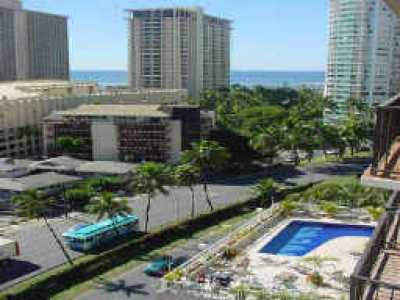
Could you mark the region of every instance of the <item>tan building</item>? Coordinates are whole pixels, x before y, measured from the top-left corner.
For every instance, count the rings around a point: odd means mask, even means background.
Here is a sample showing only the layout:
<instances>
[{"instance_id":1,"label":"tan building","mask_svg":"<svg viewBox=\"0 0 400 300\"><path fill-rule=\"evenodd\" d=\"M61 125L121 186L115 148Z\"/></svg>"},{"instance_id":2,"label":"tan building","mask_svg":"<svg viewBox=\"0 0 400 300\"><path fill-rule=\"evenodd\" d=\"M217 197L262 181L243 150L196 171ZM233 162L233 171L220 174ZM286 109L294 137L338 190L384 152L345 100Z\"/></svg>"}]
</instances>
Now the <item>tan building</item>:
<instances>
[{"instance_id":1,"label":"tan building","mask_svg":"<svg viewBox=\"0 0 400 300\"><path fill-rule=\"evenodd\" d=\"M20 0L0 0L0 81L36 79L60 79L64 80L69 79L69 58L68 39L67 18L63 16L31 11L23 9Z\"/></svg>"},{"instance_id":2,"label":"tan building","mask_svg":"<svg viewBox=\"0 0 400 300\"><path fill-rule=\"evenodd\" d=\"M99 90L97 84L92 82L45 81L19 81L15 82L0 83L0 157L21 157L38 156L42 154L43 143L41 132L41 123L43 118L56 111L74 108L82 104L93 103L105 103L109 104L116 103L120 104L155 103L179 103L186 99L187 93L183 90L149 90L121 91L117 90L103 91Z\"/></svg>"},{"instance_id":3,"label":"tan building","mask_svg":"<svg viewBox=\"0 0 400 300\"><path fill-rule=\"evenodd\" d=\"M129 80L131 88L187 89L191 96L197 95L204 89L217 89L228 87L230 83L230 41L231 21L224 19L210 16L205 14L202 9L197 8L172 8L137 10L129 10Z\"/></svg>"},{"instance_id":4,"label":"tan building","mask_svg":"<svg viewBox=\"0 0 400 300\"><path fill-rule=\"evenodd\" d=\"M45 141L45 153L50 156L67 155L82 159L101 161L114 161L137 162L146 161L177 162L182 151L189 148L192 142L199 141L201 136L200 113L199 107L193 106L171 105L83 105L78 108L54 113L45 119L43 133ZM61 144L61 140L64 141L68 139L79 146Z\"/></svg>"}]
</instances>

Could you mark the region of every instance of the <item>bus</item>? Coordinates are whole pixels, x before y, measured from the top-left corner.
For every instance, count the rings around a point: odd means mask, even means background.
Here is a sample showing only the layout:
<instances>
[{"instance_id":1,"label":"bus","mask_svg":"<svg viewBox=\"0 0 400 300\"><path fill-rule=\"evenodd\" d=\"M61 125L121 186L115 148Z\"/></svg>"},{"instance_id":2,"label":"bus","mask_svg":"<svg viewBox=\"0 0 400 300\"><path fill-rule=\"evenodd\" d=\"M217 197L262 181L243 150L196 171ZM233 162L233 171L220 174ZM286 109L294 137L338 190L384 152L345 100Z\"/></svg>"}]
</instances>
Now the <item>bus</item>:
<instances>
[{"instance_id":1,"label":"bus","mask_svg":"<svg viewBox=\"0 0 400 300\"><path fill-rule=\"evenodd\" d=\"M132 215L123 215L110 219L106 219L94 224L87 224L79 225L63 234L64 239L66 244L71 250L83 252L92 250L114 240L117 236L120 237L126 236L134 232L139 230L139 218Z\"/></svg>"}]
</instances>

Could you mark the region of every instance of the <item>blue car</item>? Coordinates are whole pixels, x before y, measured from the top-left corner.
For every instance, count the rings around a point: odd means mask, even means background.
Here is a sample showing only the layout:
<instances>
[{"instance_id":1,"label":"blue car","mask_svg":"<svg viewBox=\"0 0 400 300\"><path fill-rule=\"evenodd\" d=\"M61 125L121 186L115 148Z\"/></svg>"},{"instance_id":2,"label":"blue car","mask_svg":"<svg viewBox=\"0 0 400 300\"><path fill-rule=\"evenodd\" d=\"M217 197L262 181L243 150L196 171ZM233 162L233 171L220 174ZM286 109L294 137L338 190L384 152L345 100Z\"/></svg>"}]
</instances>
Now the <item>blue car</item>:
<instances>
[{"instance_id":1,"label":"blue car","mask_svg":"<svg viewBox=\"0 0 400 300\"><path fill-rule=\"evenodd\" d=\"M180 265L184 263L187 259L186 257L182 257L174 258L171 256L163 256L153 261L145 268L144 273L150 276L158 277L162 277L163 276L167 273L178 267Z\"/></svg>"}]
</instances>

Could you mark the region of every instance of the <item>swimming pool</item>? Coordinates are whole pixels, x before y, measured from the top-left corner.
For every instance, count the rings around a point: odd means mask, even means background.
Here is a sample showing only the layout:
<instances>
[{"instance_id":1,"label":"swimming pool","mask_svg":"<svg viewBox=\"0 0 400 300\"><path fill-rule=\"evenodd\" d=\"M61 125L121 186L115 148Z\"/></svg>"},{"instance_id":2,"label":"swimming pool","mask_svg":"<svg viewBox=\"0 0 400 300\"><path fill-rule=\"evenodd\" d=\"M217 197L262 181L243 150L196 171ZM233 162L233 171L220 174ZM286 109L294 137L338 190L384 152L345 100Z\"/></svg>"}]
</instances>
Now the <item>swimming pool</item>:
<instances>
[{"instance_id":1,"label":"swimming pool","mask_svg":"<svg viewBox=\"0 0 400 300\"><path fill-rule=\"evenodd\" d=\"M375 228L371 226L339 224L305 221L292 221L276 236L271 241L261 248L259 252L262 253L286 256L303 256L327 242L333 239L341 237L371 237Z\"/></svg>"}]
</instances>

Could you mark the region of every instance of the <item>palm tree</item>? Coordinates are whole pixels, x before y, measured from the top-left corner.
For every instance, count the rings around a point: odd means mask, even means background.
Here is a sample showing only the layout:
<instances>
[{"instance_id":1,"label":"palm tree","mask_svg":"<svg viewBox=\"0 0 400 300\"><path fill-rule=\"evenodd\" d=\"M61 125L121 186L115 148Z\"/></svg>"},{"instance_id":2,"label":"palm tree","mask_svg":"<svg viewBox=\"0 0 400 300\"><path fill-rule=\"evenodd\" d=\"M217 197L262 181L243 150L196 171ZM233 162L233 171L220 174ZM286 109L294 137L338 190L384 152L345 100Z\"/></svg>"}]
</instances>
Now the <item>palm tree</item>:
<instances>
[{"instance_id":1,"label":"palm tree","mask_svg":"<svg viewBox=\"0 0 400 300\"><path fill-rule=\"evenodd\" d=\"M60 239L58 237L55 231L50 224L47 219L46 212L49 208L54 202L54 200L46 195L46 194L38 190L29 190L25 192L17 195L16 195L11 199L15 206L17 214L21 216L25 217L29 219L43 219L47 227L63 253L65 257L71 266L74 264L71 258Z\"/></svg>"},{"instance_id":2,"label":"palm tree","mask_svg":"<svg viewBox=\"0 0 400 300\"><path fill-rule=\"evenodd\" d=\"M222 168L229 159L230 155L228 151L224 147L220 146L217 142L204 140L204 141L193 143L191 150L185 151L182 155L182 163L188 163L194 166L199 170L199 174L203 187L207 202L211 210L211 211L215 211L209 195L208 190L208 180L211 173L218 170Z\"/></svg>"},{"instance_id":3,"label":"palm tree","mask_svg":"<svg viewBox=\"0 0 400 300\"><path fill-rule=\"evenodd\" d=\"M271 178L267 178L269 179L264 179L259 181L255 187L254 185L253 191L254 195L259 199L263 207L265 208L268 203L274 204L272 202L275 194L280 188L281 186Z\"/></svg>"},{"instance_id":4,"label":"palm tree","mask_svg":"<svg viewBox=\"0 0 400 300\"><path fill-rule=\"evenodd\" d=\"M91 214L97 215L97 220L99 221L105 217L111 220L114 228L118 236L119 232L115 223L117 217L132 213L132 209L128 204L128 200L124 198L117 198L113 193L107 192L103 192L97 197L92 198L91 203L87 205L86 210Z\"/></svg>"},{"instance_id":5,"label":"palm tree","mask_svg":"<svg viewBox=\"0 0 400 300\"><path fill-rule=\"evenodd\" d=\"M140 194L147 194L146 216L145 225L145 232L147 233L148 229L149 215L151 207L151 200L159 193L166 195L170 194L169 193L165 186L171 183L171 176L168 171L165 165L153 162L147 162L138 167L135 174L133 181L133 189L135 193Z\"/></svg>"},{"instance_id":6,"label":"palm tree","mask_svg":"<svg viewBox=\"0 0 400 300\"><path fill-rule=\"evenodd\" d=\"M175 170L175 172L174 172L177 183L183 186L184 186L188 187L191 193L191 213L192 219L195 215L195 194L194 187L199 181L199 173L198 168L190 164L182 164L184 165L179 165Z\"/></svg>"}]
</instances>

